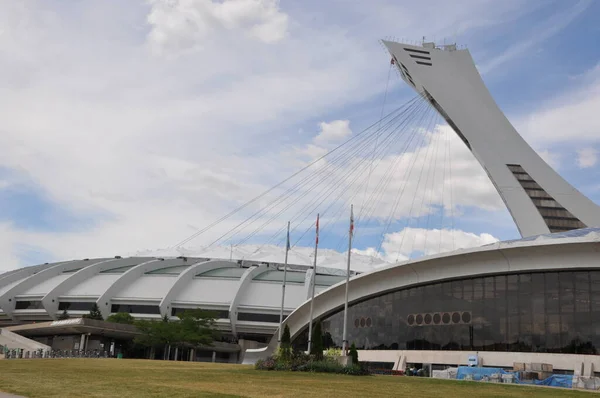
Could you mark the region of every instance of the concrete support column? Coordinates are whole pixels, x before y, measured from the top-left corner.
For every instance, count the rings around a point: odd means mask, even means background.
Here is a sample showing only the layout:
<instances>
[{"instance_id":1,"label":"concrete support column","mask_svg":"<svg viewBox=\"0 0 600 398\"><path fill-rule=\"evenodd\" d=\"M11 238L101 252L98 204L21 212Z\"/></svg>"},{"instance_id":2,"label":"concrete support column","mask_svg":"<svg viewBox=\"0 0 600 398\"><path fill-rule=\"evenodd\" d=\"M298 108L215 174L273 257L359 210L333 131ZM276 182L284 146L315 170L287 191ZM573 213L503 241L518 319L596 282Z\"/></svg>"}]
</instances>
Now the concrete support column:
<instances>
[{"instance_id":1,"label":"concrete support column","mask_svg":"<svg viewBox=\"0 0 600 398\"><path fill-rule=\"evenodd\" d=\"M212 356L212 361L213 363L216 362L216 351L213 351Z\"/></svg>"},{"instance_id":2,"label":"concrete support column","mask_svg":"<svg viewBox=\"0 0 600 398\"><path fill-rule=\"evenodd\" d=\"M86 334L84 333L85 334L81 334L79 349L80 350L85 350L86 338Z\"/></svg>"}]
</instances>

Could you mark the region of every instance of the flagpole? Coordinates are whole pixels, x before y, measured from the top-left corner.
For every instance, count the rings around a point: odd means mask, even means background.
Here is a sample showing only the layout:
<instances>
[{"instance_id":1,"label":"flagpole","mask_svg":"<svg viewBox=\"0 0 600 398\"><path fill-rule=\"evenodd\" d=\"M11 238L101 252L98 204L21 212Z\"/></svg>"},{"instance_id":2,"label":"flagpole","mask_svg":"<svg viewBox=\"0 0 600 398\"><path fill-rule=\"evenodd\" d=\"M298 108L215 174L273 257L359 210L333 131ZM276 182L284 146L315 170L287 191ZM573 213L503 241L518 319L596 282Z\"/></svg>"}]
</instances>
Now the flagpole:
<instances>
[{"instance_id":1,"label":"flagpole","mask_svg":"<svg viewBox=\"0 0 600 398\"><path fill-rule=\"evenodd\" d=\"M348 303L349 282L350 274L351 252L354 225L353 220L353 205L351 205L350 223L349 230L348 250L347 263L347 273L346 278L345 297L344 307L343 330L343 334L342 355L347 355L348 344L347 337L347 325Z\"/></svg>"},{"instance_id":2,"label":"flagpole","mask_svg":"<svg viewBox=\"0 0 600 398\"><path fill-rule=\"evenodd\" d=\"M315 250L314 254L313 271L311 283L312 287L310 307L309 321L308 340L308 352L310 355L311 347L313 316L313 309L315 290L316 265L317 261L318 242L319 234L319 214L317 214L316 229Z\"/></svg>"},{"instance_id":3,"label":"flagpole","mask_svg":"<svg viewBox=\"0 0 600 398\"><path fill-rule=\"evenodd\" d=\"M287 229L287 233L286 246L284 266L284 271L282 287L282 295L281 302L280 317L279 334L278 341L281 342L283 329L283 319L284 305L285 297L286 279L287 273L288 255L290 248L290 223L288 220Z\"/></svg>"}]
</instances>

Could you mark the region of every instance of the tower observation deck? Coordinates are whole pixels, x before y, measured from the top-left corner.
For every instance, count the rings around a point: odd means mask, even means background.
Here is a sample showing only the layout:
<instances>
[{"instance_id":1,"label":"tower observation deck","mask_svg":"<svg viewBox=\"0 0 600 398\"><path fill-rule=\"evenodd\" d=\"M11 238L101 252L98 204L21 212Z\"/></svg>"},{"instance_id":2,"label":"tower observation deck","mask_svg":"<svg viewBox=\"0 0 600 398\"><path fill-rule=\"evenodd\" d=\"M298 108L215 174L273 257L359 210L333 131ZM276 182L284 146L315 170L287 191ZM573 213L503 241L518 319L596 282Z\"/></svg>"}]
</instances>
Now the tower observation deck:
<instances>
[{"instance_id":1,"label":"tower observation deck","mask_svg":"<svg viewBox=\"0 0 600 398\"><path fill-rule=\"evenodd\" d=\"M600 226L600 207L568 183L533 150L515 129L495 102L485 85L467 49L457 49L456 45L437 46L433 43L424 43L420 46L388 41L383 41L404 81L431 104L461 139L474 155L488 175L507 207L523 237L588 227Z\"/></svg>"}]
</instances>

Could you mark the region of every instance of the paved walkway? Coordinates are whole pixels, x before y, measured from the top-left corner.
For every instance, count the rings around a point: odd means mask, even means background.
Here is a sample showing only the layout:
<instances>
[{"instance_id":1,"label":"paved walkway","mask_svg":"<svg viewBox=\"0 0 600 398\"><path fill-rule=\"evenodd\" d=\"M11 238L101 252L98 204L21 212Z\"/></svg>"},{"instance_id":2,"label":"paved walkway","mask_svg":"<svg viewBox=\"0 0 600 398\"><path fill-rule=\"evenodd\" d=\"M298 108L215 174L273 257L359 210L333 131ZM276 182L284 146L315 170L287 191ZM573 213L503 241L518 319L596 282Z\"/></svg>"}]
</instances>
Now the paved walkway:
<instances>
[{"instance_id":1,"label":"paved walkway","mask_svg":"<svg viewBox=\"0 0 600 398\"><path fill-rule=\"evenodd\" d=\"M25 397L19 396L7 393L1 392L0 393L0 398L27 398Z\"/></svg>"}]
</instances>

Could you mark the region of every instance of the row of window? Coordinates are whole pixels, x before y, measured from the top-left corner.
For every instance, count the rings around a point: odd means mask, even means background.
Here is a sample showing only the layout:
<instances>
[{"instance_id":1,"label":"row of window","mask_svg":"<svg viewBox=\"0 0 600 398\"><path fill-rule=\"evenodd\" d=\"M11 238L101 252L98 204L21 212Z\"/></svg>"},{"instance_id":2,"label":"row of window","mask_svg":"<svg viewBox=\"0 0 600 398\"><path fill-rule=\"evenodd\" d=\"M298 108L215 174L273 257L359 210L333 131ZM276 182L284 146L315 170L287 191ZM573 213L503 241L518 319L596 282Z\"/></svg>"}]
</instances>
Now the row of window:
<instances>
[{"instance_id":1,"label":"row of window","mask_svg":"<svg viewBox=\"0 0 600 398\"><path fill-rule=\"evenodd\" d=\"M455 280L404 289L389 293L349 306L348 318L353 320L372 319L372 327L349 328L349 341L364 349L448 349L583 353L595 353L600 344L600 270L511 274ZM323 319L323 329L330 333L336 345L342 345L343 311Z\"/></svg>"},{"instance_id":2,"label":"row of window","mask_svg":"<svg viewBox=\"0 0 600 398\"><path fill-rule=\"evenodd\" d=\"M225 310L207 310L213 314L215 319L228 319L229 317L229 311ZM178 308L174 307L171 311L171 316L178 316L191 309L183 308Z\"/></svg>"},{"instance_id":3,"label":"row of window","mask_svg":"<svg viewBox=\"0 0 600 398\"><path fill-rule=\"evenodd\" d=\"M246 313L239 312L237 320L242 321L264 322L269 323L280 323L280 315L270 314ZM284 321L286 317L284 314Z\"/></svg>"},{"instance_id":4,"label":"row of window","mask_svg":"<svg viewBox=\"0 0 600 398\"><path fill-rule=\"evenodd\" d=\"M121 312L139 314L160 315L160 311L159 306L154 305L113 304L110 312L115 313ZM238 314L238 320L243 321L248 321L274 323L279 323L280 319L280 315L270 314L246 313L242 312ZM59 310L76 311L90 311L95 302L59 302ZM16 310L33 309L44 309L41 301L37 300L31 301L16 301ZM215 319L229 319L229 311L225 310L211 310L210 312L214 314ZM184 308L178 308L174 307L171 311L171 316L178 316L188 309Z\"/></svg>"}]
</instances>

